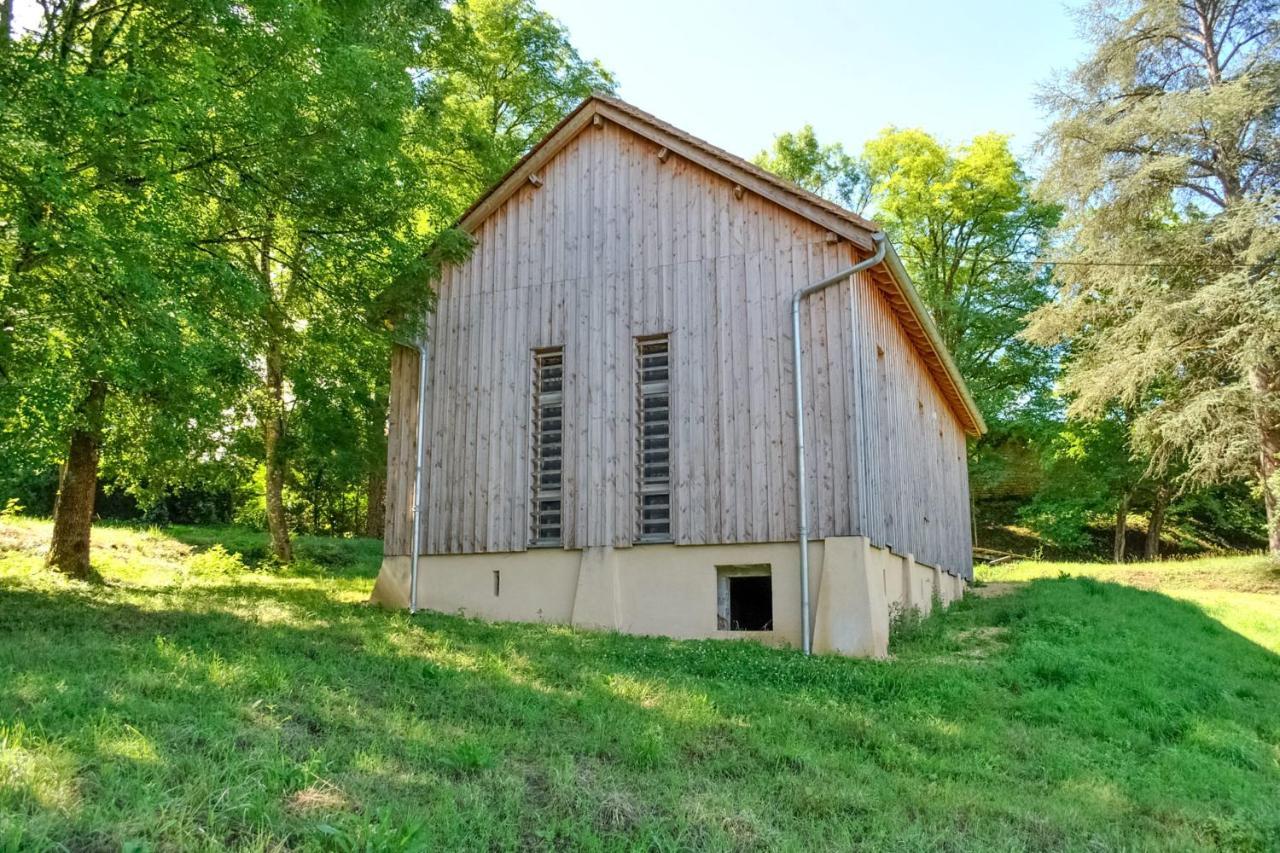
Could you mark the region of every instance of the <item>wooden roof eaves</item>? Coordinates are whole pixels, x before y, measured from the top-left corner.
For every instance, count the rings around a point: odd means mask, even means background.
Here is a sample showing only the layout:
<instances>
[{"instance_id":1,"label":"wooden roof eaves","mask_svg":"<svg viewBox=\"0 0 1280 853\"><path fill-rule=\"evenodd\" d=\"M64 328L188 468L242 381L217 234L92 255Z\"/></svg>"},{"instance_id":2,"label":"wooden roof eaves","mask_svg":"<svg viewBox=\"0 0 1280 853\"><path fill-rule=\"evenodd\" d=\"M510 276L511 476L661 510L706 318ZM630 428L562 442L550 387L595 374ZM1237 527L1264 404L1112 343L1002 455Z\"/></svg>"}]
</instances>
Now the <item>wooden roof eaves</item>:
<instances>
[{"instance_id":1,"label":"wooden roof eaves","mask_svg":"<svg viewBox=\"0 0 1280 853\"><path fill-rule=\"evenodd\" d=\"M954 409L962 415L965 431L976 438L987 432L987 426L960 372L943 341L939 332L892 244L887 242L886 258L874 271L883 269L896 299L889 300L898 314L914 344L925 360Z\"/></svg>"},{"instance_id":2,"label":"wooden roof eaves","mask_svg":"<svg viewBox=\"0 0 1280 853\"><path fill-rule=\"evenodd\" d=\"M475 228L505 202L570 141L590 123L596 101L594 97L585 100L566 116L500 179L485 193L478 198L456 221L455 226L469 233L474 233Z\"/></svg>"}]
</instances>

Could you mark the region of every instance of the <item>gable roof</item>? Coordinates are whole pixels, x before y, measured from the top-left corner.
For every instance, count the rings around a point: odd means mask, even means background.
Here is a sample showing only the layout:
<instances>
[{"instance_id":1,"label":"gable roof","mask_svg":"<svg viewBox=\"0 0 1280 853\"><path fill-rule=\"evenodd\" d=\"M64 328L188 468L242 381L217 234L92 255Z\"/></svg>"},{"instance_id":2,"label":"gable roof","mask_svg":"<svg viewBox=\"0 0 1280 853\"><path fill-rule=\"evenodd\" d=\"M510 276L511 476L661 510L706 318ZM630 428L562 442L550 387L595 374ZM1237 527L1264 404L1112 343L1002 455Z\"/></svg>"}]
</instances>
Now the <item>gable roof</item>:
<instances>
[{"instance_id":1,"label":"gable roof","mask_svg":"<svg viewBox=\"0 0 1280 853\"><path fill-rule=\"evenodd\" d=\"M873 249L872 236L882 230L873 222L663 121L615 97L597 93L580 103L460 217L455 225L470 234L577 135L599 119L610 121L840 236L868 255ZM976 436L986 432L986 425L956 365L896 252L889 244L884 261L869 270L872 280L887 300L967 432Z\"/></svg>"}]
</instances>

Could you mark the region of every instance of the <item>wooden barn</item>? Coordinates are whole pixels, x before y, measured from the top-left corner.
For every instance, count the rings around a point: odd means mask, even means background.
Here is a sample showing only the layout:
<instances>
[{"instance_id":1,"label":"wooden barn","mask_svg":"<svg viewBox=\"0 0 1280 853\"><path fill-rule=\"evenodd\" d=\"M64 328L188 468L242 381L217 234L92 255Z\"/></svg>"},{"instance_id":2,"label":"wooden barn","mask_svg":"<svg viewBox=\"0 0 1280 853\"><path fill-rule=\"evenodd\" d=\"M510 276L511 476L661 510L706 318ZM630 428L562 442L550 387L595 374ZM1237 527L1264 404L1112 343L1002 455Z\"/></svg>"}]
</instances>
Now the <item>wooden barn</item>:
<instances>
[{"instance_id":1,"label":"wooden barn","mask_svg":"<svg viewBox=\"0 0 1280 853\"><path fill-rule=\"evenodd\" d=\"M745 637L822 652L883 656L894 607L928 607L960 596L972 572L966 438L984 431L982 419L898 259L876 225L618 100L600 95L586 100L462 217L459 225L476 240L471 258L444 271L424 342L396 350L392 374L385 560L373 597L383 604L506 620L545 621L687 638Z\"/></svg>"}]
</instances>

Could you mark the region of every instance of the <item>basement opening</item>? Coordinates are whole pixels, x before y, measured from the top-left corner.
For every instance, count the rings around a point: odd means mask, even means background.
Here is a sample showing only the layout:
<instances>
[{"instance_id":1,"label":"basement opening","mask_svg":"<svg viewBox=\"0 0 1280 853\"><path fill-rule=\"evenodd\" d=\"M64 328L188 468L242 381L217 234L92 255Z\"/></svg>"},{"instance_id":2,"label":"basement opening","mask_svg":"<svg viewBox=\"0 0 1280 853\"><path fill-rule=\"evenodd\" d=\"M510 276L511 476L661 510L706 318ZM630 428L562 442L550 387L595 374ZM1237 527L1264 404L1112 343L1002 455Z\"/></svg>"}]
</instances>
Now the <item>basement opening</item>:
<instances>
[{"instance_id":1,"label":"basement opening","mask_svg":"<svg viewBox=\"0 0 1280 853\"><path fill-rule=\"evenodd\" d=\"M740 631L773 631L771 567L768 563L751 565L717 566L717 630Z\"/></svg>"}]
</instances>

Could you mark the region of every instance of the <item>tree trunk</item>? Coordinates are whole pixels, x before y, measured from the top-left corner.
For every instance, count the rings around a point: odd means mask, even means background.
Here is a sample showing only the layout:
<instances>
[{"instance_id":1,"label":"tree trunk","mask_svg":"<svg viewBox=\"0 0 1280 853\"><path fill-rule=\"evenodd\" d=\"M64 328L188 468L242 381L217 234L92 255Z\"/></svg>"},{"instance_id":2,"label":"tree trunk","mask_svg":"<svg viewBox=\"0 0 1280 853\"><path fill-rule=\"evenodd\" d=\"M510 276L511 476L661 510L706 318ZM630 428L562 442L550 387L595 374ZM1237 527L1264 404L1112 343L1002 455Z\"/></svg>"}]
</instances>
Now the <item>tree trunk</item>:
<instances>
[{"instance_id":1,"label":"tree trunk","mask_svg":"<svg viewBox=\"0 0 1280 853\"><path fill-rule=\"evenodd\" d=\"M386 512L385 510L386 474L385 468L380 468L369 472L367 479L367 501L364 528L364 535L371 538L382 538L384 534Z\"/></svg>"},{"instance_id":2,"label":"tree trunk","mask_svg":"<svg viewBox=\"0 0 1280 853\"><path fill-rule=\"evenodd\" d=\"M1130 499L1129 493L1125 492L1120 498L1116 513L1115 535L1113 549L1113 561L1122 564L1125 560L1127 525L1127 521Z\"/></svg>"},{"instance_id":3,"label":"tree trunk","mask_svg":"<svg viewBox=\"0 0 1280 853\"><path fill-rule=\"evenodd\" d=\"M79 579L90 579L95 577L90 565L90 540L97 480L103 410L107 391L105 383L95 380L90 383L89 391L79 410L80 421L71 434L67 459L61 470L58 493L55 501L53 534L47 561L49 567Z\"/></svg>"},{"instance_id":4,"label":"tree trunk","mask_svg":"<svg viewBox=\"0 0 1280 853\"><path fill-rule=\"evenodd\" d=\"M1280 558L1280 369L1260 367L1252 368L1249 378L1251 387L1255 395L1255 406L1259 435L1259 474L1267 517L1269 550L1273 557Z\"/></svg>"},{"instance_id":5,"label":"tree trunk","mask_svg":"<svg viewBox=\"0 0 1280 853\"><path fill-rule=\"evenodd\" d=\"M260 417L263 431L266 473L265 499L267 524L275 559L282 563L292 562L292 550L284 501L285 463L282 446L285 429L282 357L278 340L273 339L268 342L266 361L266 405Z\"/></svg>"},{"instance_id":6,"label":"tree trunk","mask_svg":"<svg viewBox=\"0 0 1280 853\"><path fill-rule=\"evenodd\" d=\"M259 254L259 274L263 291L267 298L264 317L265 331L265 385L258 417L263 433L266 476L265 481L266 520L274 558L281 563L292 562L292 550L283 493L286 476L286 463L283 446L286 428L284 397L284 343L287 331L284 312L280 304L273 272L274 220L271 216L262 238Z\"/></svg>"},{"instance_id":7,"label":"tree trunk","mask_svg":"<svg viewBox=\"0 0 1280 853\"><path fill-rule=\"evenodd\" d=\"M1146 560L1158 560L1160 556L1160 538L1168 501L1168 485L1161 483L1156 489L1150 514L1145 543L1144 554Z\"/></svg>"},{"instance_id":8,"label":"tree trunk","mask_svg":"<svg viewBox=\"0 0 1280 853\"><path fill-rule=\"evenodd\" d=\"M388 445L387 434L389 407L390 378L392 370L392 358L388 352L384 371L376 385L370 404L366 411L365 429L367 452L366 460L367 478L367 495L364 531L366 536L381 539L385 534L387 473L388 469L387 449Z\"/></svg>"}]
</instances>

